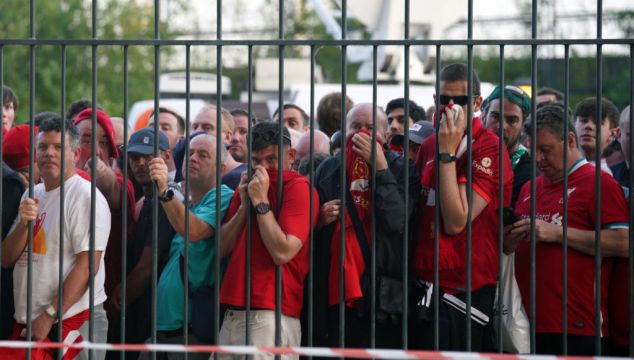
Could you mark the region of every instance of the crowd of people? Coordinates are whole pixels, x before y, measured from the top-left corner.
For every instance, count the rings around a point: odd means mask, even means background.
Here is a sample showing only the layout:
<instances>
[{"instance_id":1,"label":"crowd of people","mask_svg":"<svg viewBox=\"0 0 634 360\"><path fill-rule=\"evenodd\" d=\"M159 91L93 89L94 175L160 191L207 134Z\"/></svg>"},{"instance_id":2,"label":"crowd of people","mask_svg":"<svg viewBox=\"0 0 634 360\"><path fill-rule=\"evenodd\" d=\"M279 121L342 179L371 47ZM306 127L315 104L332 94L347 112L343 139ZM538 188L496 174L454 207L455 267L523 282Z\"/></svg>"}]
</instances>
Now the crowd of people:
<instances>
[{"instance_id":1,"label":"crowd of people","mask_svg":"<svg viewBox=\"0 0 634 360\"><path fill-rule=\"evenodd\" d=\"M526 311L530 313L532 287L535 292L536 353L563 354L563 336L567 333L569 355L596 355L595 335L601 337L603 354L628 355L628 259L630 146L630 106L621 112L607 99L586 98L571 110L564 107L561 92L544 87L532 99L518 87L501 84L484 100L476 72L470 83L466 64L449 64L439 71L438 109L424 109L411 99L390 99L384 108L368 103L355 103L336 92L319 100L315 130L306 112L295 104L286 104L269 119L256 119L243 109L228 110L207 104L192 120L190 136L186 137L186 119L172 109L159 108L144 127L123 138L125 122L86 100L75 101L63 117L48 111L21 125L13 124L19 100L9 87L3 86L2 273L0 338L18 340L27 337L27 309L31 308L30 338L42 341L132 343L152 342L154 324L158 343L274 346L278 329L280 346L305 346L310 332L313 346L361 348L401 348L407 339L410 349L434 349L437 330L440 350L496 351L495 300L500 285L499 256L514 254L516 279ZM408 339L403 338L404 271L410 277ZM601 293L595 294L596 225L600 225ZM44 358L62 350L64 359L87 358L87 351L39 349L33 353ZM18 357L22 349L0 349L0 359ZM97 351L97 358L119 359L120 353ZM470 281L467 288L467 245L471 244ZM563 252L567 255L567 289L563 281ZM126 359L147 358L151 354L127 352ZM164 353L158 359L180 359L184 354ZM561 305L565 289L568 298L566 318ZM498 248L499 229L503 229L504 248ZM535 239L536 258L531 258L531 236ZM189 358L208 358L210 354L190 353ZM595 316L595 303L600 300L602 314ZM471 124L472 144L467 141L467 124ZM466 339L467 312L471 339ZM506 209L502 228L499 209ZM530 283L533 261L536 283ZM283 287L275 286L279 270ZM601 139L596 140L596 126L601 127ZM600 193L594 186L600 172ZM96 185L96 196L91 195L91 181Z\"/></svg>"}]
</instances>

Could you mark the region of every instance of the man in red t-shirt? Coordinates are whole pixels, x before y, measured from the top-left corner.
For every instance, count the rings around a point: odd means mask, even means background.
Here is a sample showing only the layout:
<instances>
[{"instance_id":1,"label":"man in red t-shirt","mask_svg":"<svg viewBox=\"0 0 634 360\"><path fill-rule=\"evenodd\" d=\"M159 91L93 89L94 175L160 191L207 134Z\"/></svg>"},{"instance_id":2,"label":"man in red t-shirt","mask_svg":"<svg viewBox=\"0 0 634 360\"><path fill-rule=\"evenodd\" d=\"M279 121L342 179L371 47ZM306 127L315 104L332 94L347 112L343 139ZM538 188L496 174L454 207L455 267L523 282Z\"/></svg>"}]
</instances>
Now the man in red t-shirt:
<instances>
[{"instance_id":1,"label":"man in red t-shirt","mask_svg":"<svg viewBox=\"0 0 634 360\"><path fill-rule=\"evenodd\" d=\"M281 326L280 346L299 346L301 338L300 316L302 305L303 285L308 269L310 218L317 222L319 202L317 193L313 190L313 208L309 209L310 187L308 180L290 169L295 157L295 150L290 148L290 135L285 127L281 135L276 123L260 123L252 128L252 158L253 174L249 180L245 172L231 202L221 232L220 255L224 256L231 252L220 292L220 302L228 306L219 336L219 344L224 345L241 345L274 346L276 326ZM246 254L247 238L246 219L251 215L251 256L250 269L247 269ZM276 269L278 265L282 274L281 309L276 308ZM245 276L247 270L251 275L250 294L251 315L247 322L245 309L247 304ZM283 137L282 162L282 185L278 181L279 137ZM246 326L251 326L250 343L246 344L245 333ZM282 311L281 323L276 325L275 310ZM282 202L278 203L278 188L282 186Z\"/></svg>"},{"instance_id":2,"label":"man in red t-shirt","mask_svg":"<svg viewBox=\"0 0 634 360\"><path fill-rule=\"evenodd\" d=\"M564 325L568 332L568 355L595 355L595 298L595 224L599 216L595 211L596 192L595 182L597 169L584 158L578 147L576 131L569 120L568 133L564 134L564 108L556 103L539 109L536 115L536 163L542 175L535 179L535 194L536 204L534 225L536 242L535 268L536 274L535 301L536 353L551 354L562 354ZM608 336L607 292L611 273L613 256L627 256L628 219L626 204L622 190L616 181L605 172L601 172L601 210L600 214L602 267L601 272L601 337ZM516 277L526 311L530 314L530 281L532 260L530 254L531 198L530 182L524 185L517 200L515 211L520 220L504 228L505 253L515 252ZM563 278L563 180L567 173L568 212L567 235L568 273L567 324L562 324ZM568 146L567 169L564 168L564 146Z\"/></svg>"},{"instance_id":3,"label":"man in red t-shirt","mask_svg":"<svg viewBox=\"0 0 634 360\"><path fill-rule=\"evenodd\" d=\"M428 349L433 348L434 321L431 311L426 311L432 291L441 290L439 331L441 349L456 350L466 350L466 292L471 291L471 351L483 351L486 342L485 329L492 311L495 289L498 277L498 210L500 206L507 207L511 200L512 172L506 148L502 146L503 164L499 163L500 157L499 138L492 132L484 128L479 117L467 119L467 103L472 100L472 112L478 112L482 101L477 73L473 72L472 91L474 98L468 99L468 71L466 64L451 64L442 69L440 75L440 89L441 119L435 123L439 127L438 138L433 134L422 144L417 157L417 166L421 172L421 183L423 187L419 204L421 220L417 229L417 242L413 260L415 276L425 282L425 298L416 300L421 319L416 325L419 329L415 345ZM434 280L434 238L437 225L439 230L440 258L439 268L440 284L431 284ZM471 240L471 288L467 290L466 247ZM472 123L472 163L467 162L468 150L466 130L468 120ZM467 198L467 168L471 166L473 201L469 204ZM440 223L435 225L435 191L440 191ZM469 205L472 211L472 238L467 240L466 231ZM440 176L440 186L436 186L435 173L436 165ZM504 181L499 184L499 171L503 171ZM504 192L503 200L498 197L500 187ZM440 153L435 152L437 141Z\"/></svg>"}]
</instances>

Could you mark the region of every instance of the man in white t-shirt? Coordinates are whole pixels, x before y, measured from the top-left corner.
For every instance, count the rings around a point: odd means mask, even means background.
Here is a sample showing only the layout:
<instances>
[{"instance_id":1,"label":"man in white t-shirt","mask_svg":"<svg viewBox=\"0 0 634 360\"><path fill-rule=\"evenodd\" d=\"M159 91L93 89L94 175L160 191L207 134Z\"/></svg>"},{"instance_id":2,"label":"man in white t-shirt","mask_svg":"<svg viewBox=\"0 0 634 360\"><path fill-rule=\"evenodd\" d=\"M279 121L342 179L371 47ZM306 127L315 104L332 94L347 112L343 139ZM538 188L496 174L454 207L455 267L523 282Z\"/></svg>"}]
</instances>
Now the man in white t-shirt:
<instances>
[{"instance_id":1,"label":"man in white t-shirt","mask_svg":"<svg viewBox=\"0 0 634 360\"><path fill-rule=\"evenodd\" d=\"M102 304L106 299L104 288L105 273L104 268L104 255L110 231L111 217L108 205L102 194L98 190L94 199L96 212L94 249L90 245L91 184L76 174L74 164L79 151L79 138L77 130L70 122L66 123L64 147L62 144L62 118L56 117L42 122L37 135L36 159L43 183L36 185L33 190L33 197L28 197L28 190L23 196L12 230L2 244L2 267L14 266L14 297L16 306L13 339L26 338L27 306L27 292L32 293L31 312L31 336L35 341L47 338L57 342L56 330L59 310L63 313L62 336L63 341L72 343L87 340L105 343L108 324ZM95 304L93 313L94 331L92 340L88 336L89 303L91 294ZM31 264L28 263L28 221L34 222ZM63 299L58 298L60 251L63 251ZM94 250L94 287L89 289L90 250ZM67 357L87 358L87 352L69 348L65 353ZM60 194L62 178L64 186L64 207L60 212ZM32 268L32 285L30 290L27 285L28 266ZM60 217L64 221L63 231L60 235ZM106 353L100 353L97 358L102 359ZM64 156L62 174L62 152Z\"/></svg>"}]
</instances>

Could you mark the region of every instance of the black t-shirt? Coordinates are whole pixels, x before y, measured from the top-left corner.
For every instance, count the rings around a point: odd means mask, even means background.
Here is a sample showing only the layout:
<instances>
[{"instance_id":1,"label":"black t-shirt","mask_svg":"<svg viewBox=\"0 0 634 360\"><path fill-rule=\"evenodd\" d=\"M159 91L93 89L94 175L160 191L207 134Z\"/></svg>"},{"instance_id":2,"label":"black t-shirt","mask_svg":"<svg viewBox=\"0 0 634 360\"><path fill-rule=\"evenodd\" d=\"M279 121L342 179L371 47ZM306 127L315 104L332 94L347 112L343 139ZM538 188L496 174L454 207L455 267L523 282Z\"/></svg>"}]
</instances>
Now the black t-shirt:
<instances>
[{"instance_id":1,"label":"black t-shirt","mask_svg":"<svg viewBox=\"0 0 634 360\"><path fill-rule=\"evenodd\" d=\"M152 307L151 286L148 286L142 295L133 303L128 305L126 313L127 317L126 322L126 341L130 343L143 343L151 334L151 311ZM144 249L147 246L152 246L152 219L153 209L152 204L153 196L150 194L145 198L137 221L131 237L128 242L127 269L128 275L134 268L140 259ZM175 232L170 223L161 204L159 202L158 213L158 251L157 278L159 278L168 258L172 239L174 238Z\"/></svg>"},{"instance_id":2,"label":"black t-shirt","mask_svg":"<svg viewBox=\"0 0 634 360\"><path fill-rule=\"evenodd\" d=\"M21 197L25 190L20 177L11 169L7 165L3 163L2 194L2 240L4 240L10 229L17 215ZM13 323L14 308L13 289L13 278L12 274L13 268L5 269L3 267L1 279L1 297L2 307L0 310L0 340L8 339L11 334Z\"/></svg>"},{"instance_id":3,"label":"black t-shirt","mask_svg":"<svg viewBox=\"0 0 634 360\"><path fill-rule=\"evenodd\" d=\"M128 243L127 270L128 275L134 269L142 254L145 246L152 246L152 193L144 198L142 207L131 237ZM159 276L167 260L171 243L175 233L163 208L159 201L158 216L158 272L157 276Z\"/></svg>"}]
</instances>

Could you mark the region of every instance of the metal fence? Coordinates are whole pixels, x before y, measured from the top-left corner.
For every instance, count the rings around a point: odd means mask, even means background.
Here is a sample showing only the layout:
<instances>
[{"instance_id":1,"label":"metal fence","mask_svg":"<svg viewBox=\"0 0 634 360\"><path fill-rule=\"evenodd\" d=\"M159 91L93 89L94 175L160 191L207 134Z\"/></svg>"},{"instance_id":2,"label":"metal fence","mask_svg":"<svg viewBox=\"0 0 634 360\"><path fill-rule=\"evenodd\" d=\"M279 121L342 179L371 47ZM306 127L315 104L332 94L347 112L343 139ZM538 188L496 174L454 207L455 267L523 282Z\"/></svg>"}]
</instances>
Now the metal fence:
<instances>
[{"instance_id":1,"label":"metal fence","mask_svg":"<svg viewBox=\"0 0 634 360\"><path fill-rule=\"evenodd\" d=\"M35 25L36 1L30 0L30 37L26 39L0 39L0 83L3 83L5 65L3 61L3 50L10 47L28 47L30 70L29 117L32 123L35 113L34 107L35 101L35 63L37 47L46 45L59 47L61 51L61 65L60 72L62 80L59 91L60 101L62 105L60 112L63 118L65 110L64 106L67 102L66 95L66 79L69 74L66 64L67 48L77 46L90 46L92 51L92 103L93 108L92 127L95 128L97 124L95 113L99 95L96 89L97 79L97 62L99 58L99 48L103 46L121 46L124 65L124 85L122 89L124 101L122 105L123 117L127 119L128 107L128 51L131 47L142 46L150 46L154 48L154 98L155 118L158 118L158 109L160 105L159 94L159 78L161 66L160 49L167 46L184 48L186 55L187 89L187 100L190 100L190 52L192 48L202 46L211 46L216 48L217 63L216 74L219 80L222 74L223 52L223 47L229 46L244 47L248 49L248 104L248 113L252 114L253 74L253 48L259 46L272 46L278 48L279 68L279 89L284 89L285 82L284 75L284 49L288 47L306 47L310 49L311 71L311 79L314 79L316 49L322 46L335 46L341 49L341 64L343 81L341 85L342 101L342 109L346 108L345 103L347 71L346 51L351 46L371 46L373 50L374 67L373 92L372 103L377 105L377 53L379 48L383 46L394 45L402 47L405 61L405 71L404 98L409 99L409 68L410 50L412 46L423 45L435 49L436 57L436 69L440 69L442 48L454 46L466 47L469 73L471 79L473 71L474 48L483 45L494 46L499 49L500 66L499 71L499 84L505 84L505 49L509 46L523 45L531 47L531 84L532 94L536 94L539 82L537 76L538 50L539 46L552 46L563 47L565 54L565 71L562 75L565 80L565 107L569 107L568 96L570 89L570 47L576 45L589 45L596 46L596 94L598 99L602 98L603 90L603 46L612 44L630 46L630 104L634 104L634 76L634 56L634 39L604 39L602 35L602 12L603 4L601 0L597 0L597 36L593 39L538 39L537 34L538 0L532 0L531 38L518 40L481 40L473 38L473 0L469 0L465 5L468 6L468 34L466 39L456 40L414 40L409 37L410 0L404 0L405 5L404 22L404 38L399 40L349 40L346 32L347 24L347 12L346 1L342 0L342 10L341 15L342 27L342 38L338 40L287 40L284 25L284 0L279 1L279 25L278 39L272 40L222 40L222 16L218 15L217 26L217 39L203 40L162 40L159 27L160 0L154 0L154 38L150 40L123 40L99 39L96 32L98 19L97 1L92 2L92 37L88 39L73 39L51 40L38 38ZM601 254L601 224L600 220L601 204L601 198L600 167L596 166L596 186L597 197L595 205L597 216L595 227L595 271L597 275L595 281L595 314L596 334L595 338L597 354L601 354L601 317L601 291L602 287L601 272L602 259ZM157 191L154 191L153 204L153 270L151 284L153 304L152 309L152 331L151 342L155 343L157 331L156 323L157 311L156 301L157 297L158 229L158 209L160 205L157 198ZM630 356L634 356L634 334L632 330L634 326L633 308L634 290L632 286L634 263L632 227L632 220L631 215L634 211L634 204L628 200L630 217L629 244L629 257L628 274L622 274L629 278L628 294ZM533 221L530 234L531 270L530 314L529 312L531 338L535 339L536 332L535 323L535 287L539 285L535 273L535 263L536 239L535 226ZM403 267L404 298L402 312L402 333L403 349L408 349L409 320L410 305L408 301L409 289L407 285L413 277L410 272L410 265L409 256L405 256ZM345 312L350 310L345 308L344 287L344 275L345 241L341 241L339 265L340 263L339 292L340 296L339 309L339 345L345 348ZM564 315L563 324L567 324L567 283L569 275L567 270L568 252L567 234L568 212L568 197L564 195L563 238L563 279L564 289L562 305ZM314 272L310 270L306 283L308 296L304 305L308 307L307 327L303 332L303 336L308 347L313 346L314 333L313 328L314 319L312 315L314 288ZM121 220L123 225L122 236L122 276L121 281L122 289L126 288L126 255L129 239L127 231L128 222L126 187L123 185L122 208ZM278 346L281 341L281 328L282 276L281 267L278 265L276 272L276 321L275 342ZM252 233L248 230L247 236L246 263L246 317L251 316L251 287L250 266L253 255L251 248ZM94 320L92 314L94 303L94 265L95 233L91 231L90 282L91 300L90 307L91 313L89 342L94 340ZM468 221L466 227L467 236L466 257L467 261L466 280L466 289L471 288L472 270L472 223ZM217 295L212 305L216 316L213 326L216 330L213 340L217 343L220 324L220 308L219 297ZM32 331L31 324L32 319L31 290L26 300L28 305L27 316L26 339L31 338ZM96 217L95 198L97 189L94 180L91 187L92 193L91 219L90 224L91 229L95 228ZM122 299L121 323L120 328L122 343L125 343L125 320L126 307L125 302L126 294L123 290ZM311 143L313 142L315 120L314 105L314 82L311 87L311 109L310 113ZM439 282L438 266L439 262L439 233L440 229L436 228L435 257L435 283ZM32 260L33 246L33 223L29 225L27 253L29 264ZM409 224L407 221L403 232L402 245L404 249L409 249L411 242ZM439 348L439 333L438 329L439 315L438 307L435 307L433 315L436 329L434 339L435 349ZM220 260L216 257L215 268L215 293L219 295L220 285ZM343 204L347 195L345 190L346 175L345 167L342 166L340 181L342 185L340 197ZM371 314L371 347L375 347L375 336L377 324L374 310ZM471 141L473 136L472 127L470 122L467 129L468 147L468 164L472 163ZM467 178L468 199L471 205L473 196L472 177L472 170L468 169ZM499 252L502 252L503 243L502 206L499 210ZM468 321L464 330L467 341L466 351L471 350L471 325ZM309 242L310 246L310 269L314 267L313 261L314 243L314 231L311 230ZM408 122L405 121L404 140L404 154L408 154L409 144ZM466 292L466 317L470 319L472 301L471 292ZM190 125L191 114L188 104L185 116L187 125L185 138L189 138L191 132ZM186 174L184 191L186 208L191 206L189 199L189 180ZM93 131L92 144L92 162L96 163L97 140ZM345 230L344 221L346 209L342 205L340 218L342 222L341 238L345 240ZM563 354L568 354L567 339L567 325L564 325L563 348ZM218 228L215 234L216 253L219 253L219 243L223 235ZM597 158L599 158L601 127L597 126L596 132L597 150ZM532 196L530 205L532 218L535 219L536 197ZM62 312L59 311L57 324L59 337L56 341L61 341L61 328ZM216 163L221 163L221 143L217 141L216 158ZM535 124L536 104L533 100L530 121ZM29 182L33 184L33 158L29 162L30 173ZM220 167L216 167L216 183L221 184L221 176ZM188 297L188 287L187 270L184 279L185 292L183 296ZM345 116L342 116L342 139L346 137ZM278 92L278 101L281 109L284 101L283 91ZM29 265L28 278L28 287L32 289L32 271ZM630 131L634 130L634 112L630 112ZM124 184L130 176L126 165L123 169ZM315 169L311 166L309 178L312 185L314 181ZM376 266L375 259L376 248L372 245L372 267ZM532 179L537 175L536 169L535 158L533 158L532 169ZM34 150L35 140L31 132L30 141L31 154ZM222 0L217 0L217 13L222 14ZM60 237L64 237L64 222L61 218L60 225ZM376 285L376 272L372 270L372 290ZM439 223L440 216L440 209L436 207L435 223ZM221 128L221 113L217 112L217 129ZM468 89L469 99L474 96L470 79ZM61 302L63 291L63 281L61 281L58 291ZM222 108L222 99L219 95L215 103L218 108ZM340 154L343 163L346 156L346 150L344 145ZM500 141L500 150L504 145L502 139L502 125L499 130ZM566 176L563 183L564 193L567 194L568 184ZM314 199L311 192L310 204L306 204L312 209L313 204L319 199ZM188 255L188 247L185 245L185 266L187 269ZM216 224L222 223L219 210L216 214ZM280 187L277 196L279 205L281 204L282 192ZM127 153L123 151L122 155L124 164L128 163ZM531 194L536 194L535 182L531 182ZM250 229L253 219L249 215L246 229ZM404 172L405 179L409 179L409 169L406 165ZM436 94L440 93L440 82L437 78L436 85ZM434 292L434 302L439 303L439 292ZM185 215L185 228L189 229L189 216ZM471 101L468 107L469 119L473 113ZM62 186L62 200L59 205L62 210L65 206ZM531 347L532 354L536 351L536 343L532 340ZM221 81L217 81L217 94L221 93ZM531 142L531 154L536 152L535 142ZM250 331L247 326L246 334L247 344L250 340ZM409 211L407 200L403 204L406 215ZM409 105L405 107L405 118L409 118ZM216 208L220 210L220 197L216 197ZM597 113L601 113L601 102L597 101ZM185 301L184 314L189 312L187 300ZM155 120L154 127L155 132L159 130L159 123ZM536 127L532 127L532 139L536 137ZM632 181L634 177L630 175L630 192L634 187ZM29 196L33 196L33 185L28 188ZM154 152L158 155L158 145L155 139ZM408 194L409 184L405 180L405 193ZM282 149L283 140L280 136L278 148ZM436 205L440 199L440 192L436 192ZM377 308L374 297L371 306L373 310ZM96 174L94 166L91 173L91 178L95 178ZM502 339L498 338L498 347L502 349ZM128 139L128 130L125 126L124 137ZM278 167L282 169L282 159L280 155ZM64 275L60 267L59 279L63 279ZM501 327L502 318L497 317L498 326ZM502 270L502 261L500 257L499 266L500 273ZM440 101L436 100L436 109L440 108ZM282 175L280 171L278 182L282 183ZM279 121L280 133L284 122ZM371 134L376 139L376 128ZM501 107L501 112L504 113L502 96ZM497 196L503 197L503 188ZM630 146L630 153L634 153L634 147ZM469 205L469 218L473 209ZM186 156L186 166L189 167L189 160ZM374 228L372 235L373 241L376 233ZM503 174L499 173L500 182L503 178ZM249 140L249 155L251 152L251 144ZM184 329L186 335L188 331L187 325ZM189 144L185 152L189 154ZM311 219L311 229L315 226ZM376 124L376 111L373 115ZM373 218L373 227L377 225ZM435 179L439 181L438 172ZM185 234L186 243L189 236ZM60 247L65 246L62 240ZM249 124L249 134L251 130L251 124ZM313 155L311 150L311 165ZM563 166L568 169L569 164ZM439 116L438 109L435 115ZM499 159L502 160L502 151ZM0 139L0 152L2 148ZM251 171L251 163L248 170ZM60 262L64 259L60 256Z\"/></svg>"}]
</instances>

